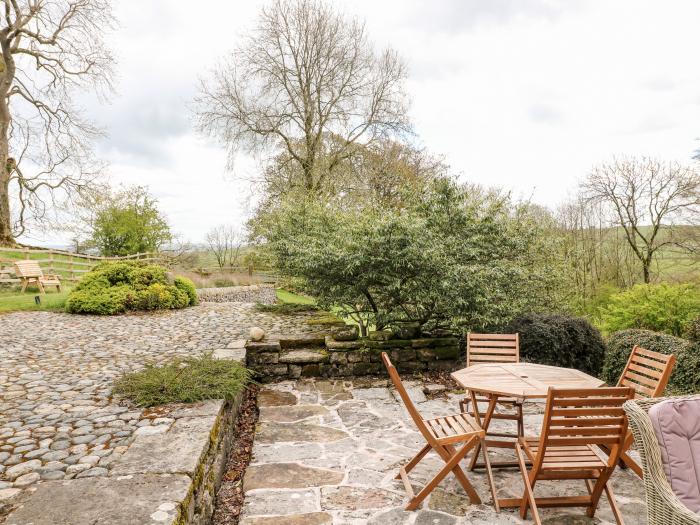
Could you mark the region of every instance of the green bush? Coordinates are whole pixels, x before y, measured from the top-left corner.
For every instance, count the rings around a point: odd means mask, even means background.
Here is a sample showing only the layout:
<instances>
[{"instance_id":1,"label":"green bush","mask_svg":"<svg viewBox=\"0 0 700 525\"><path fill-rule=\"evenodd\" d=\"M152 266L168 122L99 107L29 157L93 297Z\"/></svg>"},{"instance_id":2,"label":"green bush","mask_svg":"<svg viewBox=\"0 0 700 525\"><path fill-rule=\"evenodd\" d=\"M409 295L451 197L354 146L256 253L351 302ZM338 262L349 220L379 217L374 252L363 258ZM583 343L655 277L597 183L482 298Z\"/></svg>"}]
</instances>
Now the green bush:
<instances>
[{"instance_id":1,"label":"green bush","mask_svg":"<svg viewBox=\"0 0 700 525\"><path fill-rule=\"evenodd\" d=\"M677 360L668 388L669 392L680 395L700 392L700 345L693 345L690 341L666 334L658 333L647 330L629 329L613 333L607 340L607 350L601 377L609 384L616 384L634 346L638 345L648 350L666 354L674 354Z\"/></svg>"},{"instance_id":2,"label":"green bush","mask_svg":"<svg viewBox=\"0 0 700 525\"><path fill-rule=\"evenodd\" d=\"M600 316L604 330L609 333L616 331L635 328L662 332L681 337L693 320L700 315L700 287L693 284L639 284L627 290L610 296L608 304L600 309Z\"/></svg>"},{"instance_id":3,"label":"green bush","mask_svg":"<svg viewBox=\"0 0 700 525\"><path fill-rule=\"evenodd\" d=\"M242 390L250 382L250 371L235 361L214 359L209 353L200 357L178 358L167 364L160 366L149 365L142 371L124 375L115 384L113 393L128 398L141 408L176 402L190 403L207 399L217 399L230 398Z\"/></svg>"},{"instance_id":4,"label":"green bush","mask_svg":"<svg viewBox=\"0 0 700 525\"><path fill-rule=\"evenodd\" d=\"M101 264L85 275L69 295L66 302L66 310L71 313L106 315L113 315L131 311L183 308L193 303L187 285L194 287L189 281L178 278L174 284L169 282L166 269L160 266L134 262L110 262Z\"/></svg>"},{"instance_id":5,"label":"green bush","mask_svg":"<svg viewBox=\"0 0 700 525\"><path fill-rule=\"evenodd\" d=\"M684 337L690 340L695 342L700 343L700 316L698 316L687 325L684 335Z\"/></svg>"},{"instance_id":6,"label":"green bush","mask_svg":"<svg viewBox=\"0 0 700 525\"><path fill-rule=\"evenodd\" d=\"M184 277L176 277L174 280L174 285L180 290L186 293L188 297L190 306L198 305L199 301L195 286L191 280Z\"/></svg>"},{"instance_id":7,"label":"green bush","mask_svg":"<svg viewBox=\"0 0 700 525\"><path fill-rule=\"evenodd\" d=\"M531 313L521 315L512 320L502 331L509 333L519 333L521 359L525 361L549 365L578 369L590 374L596 375L600 372L605 353L605 344L599 331L584 318L553 314L542 314Z\"/></svg>"}]
</instances>

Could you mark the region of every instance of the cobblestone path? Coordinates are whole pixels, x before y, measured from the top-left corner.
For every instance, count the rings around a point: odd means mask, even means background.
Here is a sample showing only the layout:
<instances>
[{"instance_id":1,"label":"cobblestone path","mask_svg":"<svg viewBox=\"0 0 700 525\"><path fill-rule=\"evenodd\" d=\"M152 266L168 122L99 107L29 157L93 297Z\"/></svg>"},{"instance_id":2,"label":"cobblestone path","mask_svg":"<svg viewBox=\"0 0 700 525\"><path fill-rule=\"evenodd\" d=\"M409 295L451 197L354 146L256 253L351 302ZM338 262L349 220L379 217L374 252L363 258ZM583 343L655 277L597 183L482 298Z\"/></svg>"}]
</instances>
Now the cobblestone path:
<instances>
[{"instance_id":1,"label":"cobblestone path","mask_svg":"<svg viewBox=\"0 0 700 525\"><path fill-rule=\"evenodd\" d=\"M300 333L312 331L312 327L303 322L305 315L283 316L257 312L250 303L210 303L187 309L162 313L108 317L83 316L46 312L22 312L0 315L0 503L17 495L18 491L38 481L107 475L111 465L125 450L135 434L156 432L173 422L113 400L110 394L113 381L124 372L141 368L145 362L162 362L178 355L188 355L235 346L246 337L251 326L260 326L269 333Z\"/></svg>"},{"instance_id":2,"label":"cobblestone path","mask_svg":"<svg viewBox=\"0 0 700 525\"><path fill-rule=\"evenodd\" d=\"M485 504L471 506L466 495L453 476L448 475L416 513L402 510L407 501L402 482L394 479L399 465L411 458L425 444L393 390L386 387L386 381L374 380L369 389L367 380L355 384L345 381L305 380L268 385L258 396L260 414L251 463L244 479L245 500L241 525L482 525L523 523L514 511L495 513L484 474L478 471L467 473ZM631 472L618 470L613 478L613 488L627 523L646 524L643 483ZM615 523L606 500L602 497L595 520L585 518L585 509L541 509L541 515L547 524L602 524ZM408 392L425 418L455 413L459 397L450 393L447 399L427 400L419 384L407 382ZM499 497L520 497L523 491L519 471L511 469L496 469L494 474ZM431 452L411 473L416 491L437 473L444 463ZM563 482L538 482L538 494L585 494L585 486L582 481ZM542 406L529 403L526 407L526 434L535 435L541 423ZM508 428L508 421L497 421L492 427ZM508 459L491 448L492 459Z\"/></svg>"}]
</instances>

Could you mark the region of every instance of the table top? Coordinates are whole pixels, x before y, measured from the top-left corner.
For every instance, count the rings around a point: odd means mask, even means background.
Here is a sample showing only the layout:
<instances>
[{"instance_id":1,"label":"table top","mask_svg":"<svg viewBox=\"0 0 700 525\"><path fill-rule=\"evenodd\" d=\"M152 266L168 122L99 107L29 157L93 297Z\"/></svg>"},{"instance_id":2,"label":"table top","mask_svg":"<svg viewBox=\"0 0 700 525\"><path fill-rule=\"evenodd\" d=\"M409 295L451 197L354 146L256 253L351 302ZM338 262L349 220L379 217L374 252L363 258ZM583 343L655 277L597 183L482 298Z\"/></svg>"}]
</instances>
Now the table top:
<instances>
[{"instance_id":1,"label":"table top","mask_svg":"<svg viewBox=\"0 0 700 525\"><path fill-rule=\"evenodd\" d=\"M530 363L486 363L473 365L450 374L465 389L511 397L530 398L546 398L548 387L563 388L597 388L606 384L605 382L578 370Z\"/></svg>"}]
</instances>

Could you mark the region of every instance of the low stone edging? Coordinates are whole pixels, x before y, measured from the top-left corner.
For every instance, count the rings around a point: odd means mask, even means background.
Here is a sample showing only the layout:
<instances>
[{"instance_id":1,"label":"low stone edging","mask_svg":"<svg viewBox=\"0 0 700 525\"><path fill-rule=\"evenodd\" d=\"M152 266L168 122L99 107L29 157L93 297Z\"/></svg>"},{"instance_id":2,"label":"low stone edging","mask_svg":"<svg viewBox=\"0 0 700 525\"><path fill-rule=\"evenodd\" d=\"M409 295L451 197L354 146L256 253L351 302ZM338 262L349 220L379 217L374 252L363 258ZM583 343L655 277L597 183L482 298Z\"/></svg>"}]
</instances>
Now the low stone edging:
<instances>
[{"instance_id":1,"label":"low stone edging","mask_svg":"<svg viewBox=\"0 0 700 525\"><path fill-rule=\"evenodd\" d=\"M267 340L258 342L248 341L246 345L246 366L252 370L260 381L267 382L288 378L293 379L301 377L335 377L376 375L384 373L384 367L381 361L381 353L386 351L399 371L409 373L436 370L451 370L461 367L459 338L455 337L400 339L377 341L364 338L353 341L336 341L332 337L316 335L277 339L273 336Z\"/></svg>"},{"instance_id":2,"label":"low stone edging","mask_svg":"<svg viewBox=\"0 0 700 525\"><path fill-rule=\"evenodd\" d=\"M277 299L275 287L271 285L252 285L248 286L240 286L213 288L206 288L198 289L197 293L200 301L205 302L244 302L268 304L274 304Z\"/></svg>"},{"instance_id":3,"label":"low stone edging","mask_svg":"<svg viewBox=\"0 0 700 525\"><path fill-rule=\"evenodd\" d=\"M27 499L7 517L6 525L48 525L56 523L109 523L113 525L126 525L134 523L157 523L165 525L204 525L210 523L217 491L224 473L227 458L235 438L235 424L243 396L242 391L232 401L216 400L188 405L156 408L175 420L165 432L145 431L137 436L122 457L113 465L109 476L47 482L36 485Z\"/></svg>"}]
</instances>

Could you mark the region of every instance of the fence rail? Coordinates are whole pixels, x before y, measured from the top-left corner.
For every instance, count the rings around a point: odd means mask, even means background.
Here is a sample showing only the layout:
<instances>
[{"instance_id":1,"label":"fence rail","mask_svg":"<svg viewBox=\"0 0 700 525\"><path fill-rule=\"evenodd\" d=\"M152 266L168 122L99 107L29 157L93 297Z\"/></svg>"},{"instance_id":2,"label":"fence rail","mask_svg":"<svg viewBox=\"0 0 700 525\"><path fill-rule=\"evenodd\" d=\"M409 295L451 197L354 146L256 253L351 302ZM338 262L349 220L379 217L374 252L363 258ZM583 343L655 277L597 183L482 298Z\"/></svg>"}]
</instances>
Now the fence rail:
<instances>
[{"instance_id":1,"label":"fence rail","mask_svg":"<svg viewBox=\"0 0 700 525\"><path fill-rule=\"evenodd\" d=\"M18 260L35 260L47 274L58 274L62 280L73 281L78 281L83 274L89 272L93 267L102 262L109 261L137 260L145 262L162 262L167 257L163 254L153 253L141 253L125 256L106 257L68 252L62 250L0 247L0 284L13 284L21 280L14 278L13 263Z\"/></svg>"}]
</instances>

